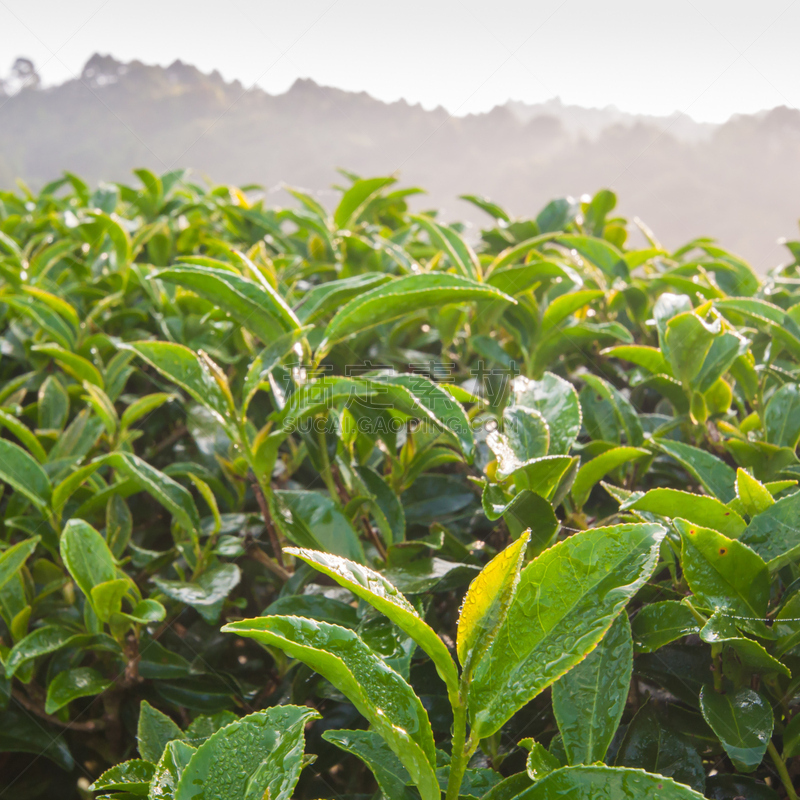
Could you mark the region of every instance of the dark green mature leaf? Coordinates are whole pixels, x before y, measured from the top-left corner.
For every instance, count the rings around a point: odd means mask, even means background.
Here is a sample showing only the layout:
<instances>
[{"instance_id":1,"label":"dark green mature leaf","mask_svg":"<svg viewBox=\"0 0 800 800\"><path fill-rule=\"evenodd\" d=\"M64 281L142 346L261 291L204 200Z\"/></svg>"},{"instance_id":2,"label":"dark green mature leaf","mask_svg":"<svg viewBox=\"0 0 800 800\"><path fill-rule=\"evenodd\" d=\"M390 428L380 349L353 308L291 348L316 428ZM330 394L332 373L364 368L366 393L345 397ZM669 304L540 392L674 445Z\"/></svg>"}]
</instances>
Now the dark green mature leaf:
<instances>
[{"instance_id":1,"label":"dark green mature leaf","mask_svg":"<svg viewBox=\"0 0 800 800\"><path fill-rule=\"evenodd\" d=\"M397 588L377 572L334 555L303 548L287 548L286 552L301 559L349 590L358 597L369 603L386 616L415 641L433 661L439 674L445 682L452 697L458 697L458 676L456 667L445 645L435 632L425 623L416 610Z\"/></svg>"},{"instance_id":2,"label":"dark green mature leaf","mask_svg":"<svg viewBox=\"0 0 800 800\"><path fill-rule=\"evenodd\" d=\"M53 714L73 700L81 697L101 695L113 682L105 678L94 669L87 667L79 667L58 674L51 680L47 688L47 694L45 708L46 713Z\"/></svg>"},{"instance_id":3,"label":"dark green mature leaf","mask_svg":"<svg viewBox=\"0 0 800 800\"><path fill-rule=\"evenodd\" d=\"M735 496L735 473L733 469L711 453L681 442L660 439L655 441L659 449L677 461L712 495L716 497L724 503L730 502Z\"/></svg>"},{"instance_id":4,"label":"dark green mature leaf","mask_svg":"<svg viewBox=\"0 0 800 800\"><path fill-rule=\"evenodd\" d=\"M628 445L638 447L644 442L644 435L638 415L628 399L610 383L595 375L586 374L581 376L586 384L580 395L584 426L593 438L619 443L623 435Z\"/></svg>"},{"instance_id":5,"label":"dark green mature leaf","mask_svg":"<svg viewBox=\"0 0 800 800\"><path fill-rule=\"evenodd\" d=\"M747 800L779 800L779 795L763 782L747 776L727 773L719 773L708 778L706 796L712 800L734 800L743 796Z\"/></svg>"},{"instance_id":6,"label":"dark green mature leaf","mask_svg":"<svg viewBox=\"0 0 800 800\"><path fill-rule=\"evenodd\" d=\"M163 593L172 599L195 608L206 622L213 625L217 623L225 600L233 589L238 585L241 579L241 571L237 565L228 563L218 563L203 573L193 582L176 581L154 576L153 582Z\"/></svg>"},{"instance_id":7,"label":"dark green mature leaf","mask_svg":"<svg viewBox=\"0 0 800 800\"><path fill-rule=\"evenodd\" d=\"M679 601L670 600L646 604L634 617L632 623L632 631L634 646L638 653L650 653L665 645L691 634L698 634L700 630L697 620L688 607Z\"/></svg>"},{"instance_id":8,"label":"dark green mature leaf","mask_svg":"<svg viewBox=\"0 0 800 800\"><path fill-rule=\"evenodd\" d=\"M517 796L514 800L561 800L565 798L606 798L616 800L700 800L703 796L690 788L661 775L652 775L638 769L600 766L564 767L547 775L528 789Z\"/></svg>"},{"instance_id":9,"label":"dark green mature leaf","mask_svg":"<svg viewBox=\"0 0 800 800\"><path fill-rule=\"evenodd\" d=\"M800 493L795 493L779 500L753 517L741 539L744 543L748 545L766 561L770 570L774 571L796 558L800 550Z\"/></svg>"},{"instance_id":10,"label":"dark green mature leaf","mask_svg":"<svg viewBox=\"0 0 800 800\"><path fill-rule=\"evenodd\" d=\"M633 648L630 625L626 613L621 613L596 648L581 662L574 667L553 685L552 694L553 708L570 765L589 764L604 760L623 713L630 687L633 661Z\"/></svg>"},{"instance_id":11,"label":"dark green mature leaf","mask_svg":"<svg viewBox=\"0 0 800 800\"><path fill-rule=\"evenodd\" d=\"M350 522L336 503L327 496L317 492L307 491L279 491L274 494L279 513L274 519L290 541L300 546L326 551L360 563L365 563L365 556L358 535Z\"/></svg>"},{"instance_id":12,"label":"dark green mature leaf","mask_svg":"<svg viewBox=\"0 0 800 800\"><path fill-rule=\"evenodd\" d=\"M168 742L177 739L184 739L185 735L177 725L166 715L151 706L147 701L143 700L140 705L139 718L137 728L137 741L139 753L144 760L154 764L158 763Z\"/></svg>"},{"instance_id":13,"label":"dark green mature leaf","mask_svg":"<svg viewBox=\"0 0 800 800\"><path fill-rule=\"evenodd\" d=\"M486 284L479 283L466 277L442 273L429 273L406 276L375 288L353 299L338 311L325 329L325 341L328 346L358 332L392 320L405 314L430 307L481 300L492 300L515 304L515 300L497 289Z\"/></svg>"},{"instance_id":14,"label":"dark green mature leaf","mask_svg":"<svg viewBox=\"0 0 800 800\"><path fill-rule=\"evenodd\" d=\"M545 551L523 570L518 589L505 620L488 652L475 669L469 696L470 715L476 735L487 736L496 731L521 707L580 661L601 639L627 601L650 576L656 565L659 545L666 531L659 525L641 524L598 528L577 534Z\"/></svg>"},{"instance_id":15,"label":"dark green mature leaf","mask_svg":"<svg viewBox=\"0 0 800 800\"><path fill-rule=\"evenodd\" d=\"M267 345L282 335L302 327L299 320L283 299L266 280L257 283L229 270L193 265L178 265L156 273L153 277L170 283L174 283L190 289L227 312L235 319L254 333Z\"/></svg>"},{"instance_id":16,"label":"dark green mature leaf","mask_svg":"<svg viewBox=\"0 0 800 800\"><path fill-rule=\"evenodd\" d=\"M672 730L665 720L657 714L651 701L639 710L627 729L615 760L617 766L645 769L648 773L666 776L682 784L686 784L699 793L705 792L705 768L698 752L690 743Z\"/></svg>"},{"instance_id":17,"label":"dark green mature leaf","mask_svg":"<svg viewBox=\"0 0 800 800\"><path fill-rule=\"evenodd\" d=\"M800 438L800 385L792 383L782 385L771 397L764 411L765 437L767 442L783 447L795 448Z\"/></svg>"},{"instance_id":18,"label":"dark green mature leaf","mask_svg":"<svg viewBox=\"0 0 800 800\"><path fill-rule=\"evenodd\" d=\"M756 769L762 761L772 734L774 723L772 708L768 702L753 690L746 688L741 689L734 693L720 694L705 686L700 695L701 710L706 721L720 740L725 750L738 770L745 772L750 772Z\"/></svg>"},{"instance_id":19,"label":"dark green mature leaf","mask_svg":"<svg viewBox=\"0 0 800 800\"><path fill-rule=\"evenodd\" d=\"M744 512L751 518L764 511L775 503L773 496L767 488L743 469L739 468L737 472L736 483L736 495Z\"/></svg>"},{"instance_id":20,"label":"dark green mature leaf","mask_svg":"<svg viewBox=\"0 0 800 800\"><path fill-rule=\"evenodd\" d=\"M682 556L681 561L686 579L697 599L702 605L712 610L719 608L750 619L760 619L765 616L770 592L769 570L760 556L743 543L730 539L715 531L678 519L674 523L682 538Z\"/></svg>"},{"instance_id":21,"label":"dark green mature leaf","mask_svg":"<svg viewBox=\"0 0 800 800\"><path fill-rule=\"evenodd\" d=\"M744 520L733 510L715 498L690 493L668 488L657 488L649 491L634 503L625 505L626 510L643 511L670 518L680 517L700 526L711 528L731 538L739 538L747 526Z\"/></svg>"},{"instance_id":22,"label":"dark green mature leaf","mask_svg":"<svg viewBox=\"0 0 800 800\"><path fill-rule=\"evenodd\" d=\"M435 759L433 736L426 712L410 686L367 647L355 632L325 623L293 617L266 617L229 623L222 631L253 638L262 643L283 649L291 656L301 660L328 680L344 694L387 742L409 772L425 800L439 800L439 789L434 770Z\"/></svg>"},{"instance_id":23,"label":"dark green mature leaf","mask_svg":"<svg viewBox=\"0 0 800 800\"><path fill-rule=\"evenodd\" d=\"M51 493L51 485L46 473L30 454L17 445L5 439L0 439L0 481L7 483L13 489L19 492L40 508L46 507L50 499Z\"/></svg>"},{"instance_id":24,"label":"dark green mature leaf","mask_svg":"<svg viewBox=\"0 0 800 800\"><path fill-rule=\"evenodd\" d=\"M387 800L414 800L415 793L408 785L411 779L408 771L395 754L377 733L372 731L354 730L327 730L322 735L323 739L360 758L372 771L380 789Z\"/></svg>"},{"instance_id":25,"label":"dark green mature leaf","mask_svg":"<svg viewBox=\"0 0 800 800\"><path fill-rule=\"evenodd\" d=\"M15 703L0 712L0 753L31 753L37 758L43 756L68 773L73 770L75 763L63 732L37 719Z\"/></svg>"}]
</instances>

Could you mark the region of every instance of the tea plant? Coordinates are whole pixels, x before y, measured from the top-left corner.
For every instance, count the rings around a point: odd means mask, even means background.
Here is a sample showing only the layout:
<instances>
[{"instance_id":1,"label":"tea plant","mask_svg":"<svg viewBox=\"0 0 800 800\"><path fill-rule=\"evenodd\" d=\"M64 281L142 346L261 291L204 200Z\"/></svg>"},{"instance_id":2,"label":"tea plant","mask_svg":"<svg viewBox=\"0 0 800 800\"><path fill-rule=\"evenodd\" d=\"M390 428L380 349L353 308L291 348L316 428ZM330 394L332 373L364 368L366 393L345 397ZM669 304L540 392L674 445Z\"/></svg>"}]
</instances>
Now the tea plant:
<instances>
[{"instance_id":1,"label":"tea plant","mask_svg":"<svg viewBox=\"0 0 800 800\"><path fill-rule=\"evenodd\" d=\"M457 798L795 798L800 766L800 463L795 452L800 436L800 243L789 242L790 262L761 279L741 260L704 238L670 252L639 222L640 248L607 190L586 201L554 200L533 220L515 220L490 201L467 196L493 219L476 243L432 212L413 214L393 179L352 176L333 212L295 189L296 208L269 209L253 187L204 189L179 171L160 176L139 169L140 188L111 184L92 191L73 174L33 192L0 193L0 618L0 764L8 797L287 798L346 797ZM37 769L43 756L59 768Z\"/></svg>"}]
</instances>

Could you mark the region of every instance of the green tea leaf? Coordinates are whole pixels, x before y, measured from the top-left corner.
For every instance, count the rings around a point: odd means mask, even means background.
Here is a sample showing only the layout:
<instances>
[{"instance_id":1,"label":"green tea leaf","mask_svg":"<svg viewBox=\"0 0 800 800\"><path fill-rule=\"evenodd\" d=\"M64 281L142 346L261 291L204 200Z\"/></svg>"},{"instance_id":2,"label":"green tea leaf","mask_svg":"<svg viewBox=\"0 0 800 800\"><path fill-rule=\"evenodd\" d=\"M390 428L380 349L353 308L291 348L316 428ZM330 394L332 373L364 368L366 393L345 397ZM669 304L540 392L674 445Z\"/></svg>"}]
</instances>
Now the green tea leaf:
<instances>
[{"instance_id":1,"label":"green tea leaf","mask_svg":"<svg viewBox=\"0 0 800 800\"><path fill-rule=\"evenodd\" d=\"M688 635L700 633L700 627L695 617L687 606L678 601L672 600L651 603L641 608L632 621L632 635L636 653L650 653L669 643Z\"/></svg>"},{"instance_id":2,"label":"green tea leaf","mask_svg":"<svg viewBox=\"0 0 800 800\"><path fill-rule=\"evenodd\" d=\"M775 502L769 490L761 483L744 470L739 468L736 475L736 496L742 504L743 509L748 516L753 517L771 507Z\"/></svg>"},{"instance_id":3,"label":"green tea leaf","mask_svg":"<svg viewBox=\"0 0 800 800\"><path fill-rule=\"evenodd\" d=\"M166 746L170 741L185 738L184 732L166 715L151 706L147 701L143 700L140 705L140 710L137 731L137 740L139 753L144 760L155 764L159 762Z\"/></svg>"},{"instance_id":4,"label":"green tea leaf","mask_svg":"<svg viewBox=\"0 0 800 800\"><path fill-rule=\"evenodd\" d=\"M151 779L148 797L154 800L174 800L179 781L195 752L196 748L186 742L179 740L173 740L168 742L161 757L156 766L155 773Z\"/></svg>"},{"instance_id":5,"label":"green tea leaf","mask_svg":"<svg viewBox=\"0 0 800 800\"><path fill-rule=\"evenodd\" d=\"M595 649L554 684L552 690L553 708L570 765L589 764L603 760L621 719L629 693L633 662L633 648L630 625L626 613L621 613Z\"/></svg>"},{"instance_id":6,"label":"green tea leaf","mask_svg":"<svg viewBox=\"0 0 800 800\"><path fill-rule=\"evenodd\" d=\"M689 786L699 793L705 791L705 768L698 752L690 743L672 730L665 720L659 717L650 701L638 711L628 727L616 757L615 764L622 767L633 767L643 769L652 774L662 775Z\"/></svg>"},{"instance_id":7,"label":"green tea leaf","mask_svg":"<svg viewBox=\"0 0 800 800\"><path fill-rule=\"evenodd\" d=\"M550 372L545 372L539 380L530 380L521 376L516 378L513 383L514 399L516 405L533 409L541 414L548 424L549 436L549 454L567 454L580 432L582 421L581 408L577 393L571 383Z\"/></svg>"},{"instance_id":8,"label":"green tea leaf","mask_svg":"<svg viewBox=\"0 0 800 800\"><path fill-rule=\"evenodd\" d=\"M743 688L734 693L719 694L708 687L704 687L700 695L701 710L706 721L720 740L728 755L736 768L743 772L751 772L757 768L762 760L772 735L774 720L771 705L754 691L748 688Z\"/></svg>"},{"instance_id":9,"label":"green tea leaf","mask_svg":"<svg viewBox=\"0 0 800 800\"><path fill-rule=\"evenodd\" d=\"M415 794L408 785L411 780L408 771L391 749L378 734L372 731L354 730L327 730L322 734L322 738L361 759L371 770L385 798L401 800L414 800Z\"/></svg>"},{"instance_id":10,"label":"green tea leaf","mask_svg":"<svg viewBox=\"0 0 800 800\"><path fill-rule=\"evenodd\" d=\"M434 770L435 758L433 737L426 711L409 685L365 645L355 632L325 623L293 617L265 617L229 623L222 628L223 632L235 633L284 650L291 656L302 661L328 680L342 692L385 740L409 772L424 800L440 800L440 791ZM188 778L185 773L182 783Z\"/></svg>"},{"instance_id":11,"label":"green tea leaf","mask_svg":"<svg viewBox=\"0 0 800 800\"><path fill-rule=\"evenodd\" d=\"M226 311L241 324L253 332L267 345L282 335L302 327L299 320L284 300L266 280L257 283L229 270L193 265L178 265L156 273L155 278L188 288L212 302L214 306Z\"/></svg>"},{"instance_id":12,"label":"green tea leaf","mask_svg":"<svg viewBox=\"0 0 800 800\"><path fill-rule=\"evenodd\" d=\"M445 252L449 260L463 276L476 279L480 276L480 265L477 257L471 247L451 228L444 225L440 225L431 218L424 215L412 215L411 219L421 225L428 234L433 246Z\"/></svg>"},{"instance_id":13,"label":"green tea leaf","mask_svg":"<svg viewBox=\"0 0 800 800\"><path fill-rule=\"evenodd\" d=\"M60 541L60 554L73 579L88 600L92 601L92 589L101 584L115 580L117 575L113 556L102 536L89 524L79 519L71 519L65 524Z\"/></svg>"},{"instance_id":14,"label":"green tea leaf","mask_svg":"<svg viewBox=\"0 0 800 800\"><path fill-rule=\"evenodd\" d=\"M505 619L516 590L522 565L530 535L526 532L489 562L470 584L462 604L457 625L457 654L466 675L487 650Z\"/></svg>"},{"instance_id":15,"label":"green tea leaf","mask_svg":"<svg viewBox=\"0 0 800 800\"><path fill-rule=\"evenodd\" d=\"M672 377L672 369L658 348L642 345L619 345L604 349L601 354L625 360L644 368L654 374L664 374Z\"/></svg>"},{"instance_id":16,"label":"green tea leaf","mask_svg":"<svg viewBox=\"0 0 800 800\"><path fill-rule=\"evenodd\" d=\"M730 502L734 497L735 472L725 462L708 452L684 443L669 440L659 439L654 441L660 449L679 463L712 495L716 497L724 503Z\"/></svg>"},{"instance_id":17,"label":"green tea leaf","mask_svg":"<svg viewBox=\"0 0 800 800\"><path fill-rule=\"evenodd\" d=\"M753 517L741 539L767 562L770 571L774 571L796 558L800 550L800 492L780 499L770 506Z\"/></svg>"},{"instance_id":18,"label":"green tea leaf","mask_svg":"<svg viewBox=\"0 0 800 800\"><path fill-rule=\"evenodd\" d=\"M35 352L40 352L50 356L69 374L80 384L87 382L100 388L104 388L103 378L98 369L89 361L81 356L55 344L39 344L32 347Z\"/></svg>"},{"instance_id":19,"label":"green tea leaf","mask_svg":"<svg viewBox=\"0 0 800 800\"><path fill-rule=\"evenodd\" d=\"M87 667L80 667L59 673L48 683L45 709L46 713L53 714L73 700L81 697L101 695L113 682L106 679L94 669Z\"/></svg>"},{"instance_id":20,"label":"green tea leaf","mask_svg":"<svg viewBox=\"0 0 800 800\"><path fill-rule=\"evenodd\" d=\"M88 789L94 792L127 792L133 795L146 796L149 789L150 782L155 772L155 765L143 760L129 760L113 767L102 774Z\"/></svg>"},{"instance_id":21,"label":"green tea leaf","mask_svg":"<svg viewBox=\"0 0 800 800\"><path fill-rule=\"evenodd\" d=\"M585 374L581 376L586 384L580 395L580 399L583 416L583 423L592 438L619 443L623 434L628 445L638 447L644 442L644 435L637 411L633 407L628 399L612 385L598 376Z\"/></svg>"},{"instance_id":22,"label":"green tea leaf","mask_svg":"<svg viewBox=\"0 0 800 800\"><path fill-rule=\"evenodd\" d=\"M423 651L431 658L440 676L447 686L451 697L458 697L458 675L456 667L445 645L435 632L425 623L416 610L397 588L381 575L368 568L327 553L301 548L285 548L286 552L301 559L349 590L358 597L369 603L386 616L418 644Z\"/></svg>"},{"instance_id":23,"label":"green tea leaf","mask_svg":"<svg viewBox=\"0 0 800 800\"><path fill-rule=\"evenodd\" d=\"M167 342L136 341L138 342L116 343L119 349L135 353L152 367L184 390L195 400L212 412L220 424L226 425L229 416L233 411L226 396L213 376L207 364L191 350L183 345Z\"/></svg>"},{"instance_id":24,"label":"green tea leaf","mask_svg":"<svg viewBox=\"0 0 800 800\"><path fill-rule=\"evenodd\" d=\"M715 531L676 518L674 525L681 535L682 545L681 562L687 582L700 603L712 610L719 608L744 617L760 619L765 616L769 599L769 570L761 557L742 542L730 539Z\"/></svg>"},{"instance_id":25,"label":"green tea leaf","mask_svg":"<svg viewBox=\"0 0 800 800\"><path fill-rule=\"evenodd\" d=\"M589 496L594 485L610 472L625 464L645 458L651 455L649 451L641 448L633 447L617 447L606 451L582 465L578 471L571 489L573 501L578 509L582 508Z\"/></svg>"},{"instance_id":26,"label":"green tea leaf","mask_svg":"<svg viewBox=\"0 0 800 800\"><path fill-rule=\"evenodd\" d=\"M27 452L17 445L4 439L0 439L0 481L7 483L13 489L26 497L38 507L43 508L47 506L51 495L51 485L48 476L39 464Z\"/></svg>"},{"instance_id":27,"label":"green tea leaf","mask_svg":"<svg viewBox=\"0 0 800 800\"><path fill-rule=\"evenodd\" d=\"M468 699L474 734L485 738L495 732L521 707L583 659L601 639L627 601L650 576L656 565L660 543L665 534L664 527L652 524L635 524L592 529L575 535L546 550L523 570L518 588L505 620L488 652L475 669Z\"/></svg>"},{"instance_id":28,"label":"green tea leaf","mask_svg":"<svg viewBox=\"0 0 800 800\"><path fill-rule=\"evenodd\" d=\"M41 539L39 536L34 536L8 548L0 553L0 590L4 586L14 577L30 556L35 550Z\"/></svg>"},{"instance_id":29,"label":"green tea leaf","mask_svg":"<svg viewBox=\"0 0 800 800\"><path fill-rule=\"evenodd\" d=\"M277 491L274 496L280 513L275 516L275 521L289 540L303 547L324 550L363 564L366 560L358 535L352 525L339 506L330 498L317 492L307 491Z\"/></svg>"},{"instance_id":30,"label":"green tea leaf","mask_svg":"<svg viewBox=\"0 0 800 800\"><path fill-rule=\"evenodd\" d=\"M426 273L406 276L374 288L355 298L338 311L325 329L325 342L320 348L325 349L325 343L329 346L351 335L397 318L405 314L426 308L448 304L469 302L475 300L493 300L516 304L515 300L502 292L486 284L479 283L466 277L442 273Z\"/></svg>"},{"instance_id":31,"label":"green tea leaf","mask_svg":"<svg viewBox=\"0 0 800 800\"><path fill-rule=\"evenodd\" d=\"M747 527L745 521L733 510L715 498L667 488L658 488L649 491L634 503L625 505L626 510L643 511L670 518L680 517L700 526L711 528L731 538L739 538Z\"/></svg>"},{"instance_id":32,"label":"green tea leaf","mask_svg":"<svg viewBox=\"0 0 800 800\"><path fill-rule=\"evenodd\" d=\"M241 571L237 565L228 563L218 563L204 572L193 582L170 580L156 576L152 580L162 592L172 599L192 607L200 614L207 623L213 625L217 624L225 600L233 589L238 585L241 579Z\"/></svg>"},{"instance_id":33,"label":"green tea leaf","mask_svg":"<svg viewBox=\"0 0 800 800\"><path fill-rule=\"evenodd\" d=\"M594 766L577 766L563 768L550 773L517 796L514 800L561 800L568 797L583 798L606 798L617 800L700 800L704 797L690 788L660 775L651 775L641 770L618 767Z\"/></svg>"}]
</instances>

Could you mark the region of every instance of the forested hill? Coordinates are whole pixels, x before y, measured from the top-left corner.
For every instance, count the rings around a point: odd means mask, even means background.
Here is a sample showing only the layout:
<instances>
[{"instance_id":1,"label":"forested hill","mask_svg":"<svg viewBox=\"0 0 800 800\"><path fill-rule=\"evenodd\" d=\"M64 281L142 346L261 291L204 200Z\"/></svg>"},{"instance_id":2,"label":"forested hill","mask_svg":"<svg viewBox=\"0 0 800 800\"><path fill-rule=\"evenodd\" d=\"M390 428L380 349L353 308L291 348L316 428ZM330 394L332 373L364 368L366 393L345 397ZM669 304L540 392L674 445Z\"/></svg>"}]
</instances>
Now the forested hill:
<instances>
[{"instance_id":1,"label":"forested hill","mask_svg":"<svg viewBox=\"0 0 800 800\"><path fill-rule=\"evenodd\" d=\"M404 183L427 186L430 194L417 202L482 225L480 213L455 198L462 193L485 194L519 216L533 213L554 196L592 193L602 186L616 190L622 212L641 217L668 247L700 235L717 237L763 270L785 260L779 237L796 238L800 210L800 111L781 107L757 116L738 116L722 126L700 126L681 116L667 118L635 117L612 110L582 110L552 102L533 107L512 103L481 115L450 117L442 108L430 111L403 101L387 104L362 93L351 93L298 80L286 94L273 96L177 62L166 69L96 55L87 64L80 78L48 89L28 88L0 99L0 186L10 186L18 176L36 187L67 169L93 181L125 179L132 167L145 166L160 172L177 166L192 168L216 182L259 183L274 190L281 182L322 191L337 180L336 166L365 175L399 172Z\"/></svg>"}]
</instances>

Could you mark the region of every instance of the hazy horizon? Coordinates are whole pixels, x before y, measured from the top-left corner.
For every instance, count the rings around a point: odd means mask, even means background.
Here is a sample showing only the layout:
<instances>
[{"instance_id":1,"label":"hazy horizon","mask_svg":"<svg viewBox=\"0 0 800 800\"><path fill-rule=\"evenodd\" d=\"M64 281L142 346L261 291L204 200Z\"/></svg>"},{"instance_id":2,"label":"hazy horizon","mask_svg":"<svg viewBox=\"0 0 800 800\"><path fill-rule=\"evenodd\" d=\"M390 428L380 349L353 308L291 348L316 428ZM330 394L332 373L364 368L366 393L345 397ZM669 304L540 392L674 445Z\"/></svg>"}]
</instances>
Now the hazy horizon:
<instances>
[{"instance_id":1,"label":"hazy horizon","mask_svg":"<svg viewBox=\"0 0 800 800\"><path fill-rule=\"evenodd\" d=\"M565 105L665 117L679 112L699 122L723 123L736 114L753 114L780 106L800 107L800 56L792 37L800 22L800 4L787 0L767 0L757 5L741 0L722 4L715 0L687 2L612 0L601 5L587 0L543 0L534 4L511 0L492 3L409 0L400 14L388 3L363 0L302 0L288 6L271 1L234 0L223 7L209 0L163 2L119 0L1 0L0 5L0 74L6 72L18 55L32 59L46 85L57 85L77 76L92 53L109 54L123 62L135 60L165 67L178 59L207 73L217 70L226 81L239 80L246 89L255 85L274 95L284 93L299 78L351 92L365 92L384 103L402 99L428 110L440 107L457 116L488 111L511 100L536 105L558 97Z\"/></svg>"}]
</instances>

